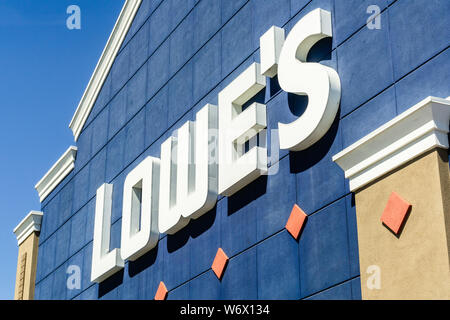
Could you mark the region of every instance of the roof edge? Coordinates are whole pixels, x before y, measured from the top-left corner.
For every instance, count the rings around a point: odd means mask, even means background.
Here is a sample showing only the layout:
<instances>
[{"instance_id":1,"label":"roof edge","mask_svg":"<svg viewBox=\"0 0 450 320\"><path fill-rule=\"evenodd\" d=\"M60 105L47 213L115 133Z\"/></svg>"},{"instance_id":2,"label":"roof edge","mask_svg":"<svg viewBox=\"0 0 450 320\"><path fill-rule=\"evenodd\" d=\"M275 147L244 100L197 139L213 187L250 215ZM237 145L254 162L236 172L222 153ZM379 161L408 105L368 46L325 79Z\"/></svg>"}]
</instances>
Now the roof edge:
<instances>
[{"instance_id":1,"label":"roof edge","mask_svg":"<svg viewBox=\"0 0 450 320\"><path fill-rule=\"evenodd\" d=\"M118 52L137 12L142 0L126 0L107 42L105 47L86 88L69 125L69 128L73 131L74 139L76 142L91 111L102 86L105 81Z\"/></svg>"},{"instance_id":2,"label":"roof edge","mask_svg":"<svg viewBox=\"0 0 450 320\"><path fill-rule=\"evenodd\" d=\"M35 186L35 189L37 190L41 203L56 187L74 168L74 164L76 156L77 151L77 147L71 145L58 160L54 164Z\"/></svg>"},{"instance_id":3,"label":"roof edge","mask_svg":"<svg viewBox=\"0 0 450 320\"><path fill-rule=\"evenodd\" d=\"M349 187L352 192L362 188L382 176L427 152L436 148L449 149L449 143L448 134L449 130L448 125L450 118L450 100L429 96L362 138L331 158L344 170L345 177L349 179Z\"/></svg>"},{"instance_id":4,"label":"roof edge","mask_svg":"<svg viewBox=\"0 0 450 320\"><path fill-rule=\"evenodd\" d=\"M18 242L18 247L27 239L29 235L33 233L34 231L39 232L40 230L43 213L39 211L30 211L28 215L14 228L13 232L15 235Z\"/></svg>"}]
</instances>

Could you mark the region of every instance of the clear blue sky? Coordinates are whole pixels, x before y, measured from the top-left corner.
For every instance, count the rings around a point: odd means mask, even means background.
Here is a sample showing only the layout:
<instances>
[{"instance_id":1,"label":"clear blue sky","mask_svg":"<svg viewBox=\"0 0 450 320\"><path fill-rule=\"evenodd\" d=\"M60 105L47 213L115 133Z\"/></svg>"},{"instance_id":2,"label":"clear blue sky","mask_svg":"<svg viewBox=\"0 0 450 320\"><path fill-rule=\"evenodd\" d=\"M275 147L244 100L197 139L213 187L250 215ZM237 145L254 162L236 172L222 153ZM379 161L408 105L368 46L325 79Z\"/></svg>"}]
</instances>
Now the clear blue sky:
<instances>
[{"instance_id":1,"label":"clear blue sky","mask_svg":"<svg viewBox=\"0 0 450 320\"><path fill-rule=\"evenodd\" d=\"M12 230L30 210L40 210L40 204L34 186L53 164L74 141L72 133L68 126L90 78L125 0L0 0L0 106L1 110L0 123L0 218L0 251L2 255L0 266L0 299L13 299L17 256L17 242ZM66 26L66 20L69 16L66 12L67 7L74 4L81 8L81 30L69 30Z\"/></svg>"}]
</instances>

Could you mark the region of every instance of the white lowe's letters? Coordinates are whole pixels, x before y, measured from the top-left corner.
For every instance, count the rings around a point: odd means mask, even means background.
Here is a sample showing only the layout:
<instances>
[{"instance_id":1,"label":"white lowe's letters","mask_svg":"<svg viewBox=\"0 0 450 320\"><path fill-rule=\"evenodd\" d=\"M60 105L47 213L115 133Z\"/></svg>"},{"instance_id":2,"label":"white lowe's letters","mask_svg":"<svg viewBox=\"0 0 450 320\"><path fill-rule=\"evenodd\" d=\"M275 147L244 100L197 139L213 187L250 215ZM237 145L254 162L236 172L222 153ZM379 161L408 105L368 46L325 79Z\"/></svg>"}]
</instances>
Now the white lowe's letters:
<instances>
[{"instance_id":1,"label":"white lowe's letters","mask_svg":"<svg viewBox=\"0 0 450 320\"><path fill-rule=\"evenodd\" d=\"M112 193L113 185L104 183L97 191L96 196L96 205L94 229L92 261L91 274L91 281L96 282L101 282L124 267L124 262L120 256L120 249L116 248L110 251L109 252L110 240L111 216Z\"/></svg>"},{"instance_id":2,"label":"white lowe's letters","mask_svg":"<svg viewBox=\"0 0 450 320\"><path fill-rule=\"evenodd\" d=\"M197 113L195 123L188 121L177 131L177 137L170 137L161 146L161 185L159 209L159 232L173 234L188 224L190 219L196 219L213 208L217 199L217 163L211 157L216 151L215 135L217 128L217 106L208 104Z\"/></svg>"},{"instance_id":3,"label":"white lowe's letters","mask_svg":"<svg viewBox=\"0 0 450 320\"><path fill-rule=\"evenodd\" d=\"M122 220L121 241L121 256L123 260L127 259L133 261L138 258L157 245L159 237L158 224L158 207L159 185L159 172L160 160L152 157L147 157L127 175L124 183L123 198Z\"/></svg>"},{"instance_id":4,"label":"white lowe's letters","mask_svg":"<svg viewBox=\"0 0 450 320\"><path fill-rule=\"evenodd\" d=\"M278 63L280 55L285 39L285 33L284 29L274 26L272 26L260 39L260 49L261 69L261 73L265 76L272 78L277 75L278 71Z\"/></svg>"},{"instance_id":5,"label":"white lowe's letters","mask_svg":"<svg viewBox=\"0 0 450 320\"><path fill-rule=\"evenodd\" d=\"M219 101L219 193L226 196L231 195L267 171L267 148L256 146L244 154L244 143L254 137L262 130L266 128L266 106L262 104L256 103L251 104L248 108L242 111L242 106L265 87L266 79L260 72L260 64L254 63L235 79L235 80L219 93L218 99Z\"/></svg>"},{"instance_id":6,"label":"white lowe's letters","mask_svg":"<svg viewBox=\"0 0 450 320\"><path fill-rule=\"evenodd\" d=\"M306 149L323 137L333 123L340 101L340 79L335 70L321 64L306 62L307 55L314 44L323 38L332 36L331 13L317 8L301 19L285 39L284 28L271 27L260 39L261 64L253 63L218 94L218 107L208 104L197 113L195 122L188 121L161 145L161 159L148 157L135 167L127 176L124 183L122 216L121 247L109 251L111 219L112 185L104 183L97 191L91 281L101 282L122 268L125 260L134 261L157 245L160 233L174 234L188 224L190 219L196 219L212 209L217 201L217 195L231 196L262 175L267 173L266 108L264 104L248 102L266 86L266 77L278 76L279 84L284 91L295 94L308 96L308 107L298 119L288 124L278 123L280 148L297 151Z\"/></svg>"},{"instance_id":7,"label":"white lowe's letters","mask_svg":"<svg viewBox=\"0 0 450 320\"><path fill-rule=\"evenodd\" d=\"M341 89L339 76L334 69L317 63L307 63L306 58L312 46L323 38L332 36L331 13L321 9L316 9L305 16L295 25L287 37L280 54L278 66L278 78L280 86L284 91L301 95L307 95L309 103L304 113L295 121L289 124L279 123L280 148L298 151L306 149L323 137L332 124L339 106Z\"/></svg>"}]
</instances>

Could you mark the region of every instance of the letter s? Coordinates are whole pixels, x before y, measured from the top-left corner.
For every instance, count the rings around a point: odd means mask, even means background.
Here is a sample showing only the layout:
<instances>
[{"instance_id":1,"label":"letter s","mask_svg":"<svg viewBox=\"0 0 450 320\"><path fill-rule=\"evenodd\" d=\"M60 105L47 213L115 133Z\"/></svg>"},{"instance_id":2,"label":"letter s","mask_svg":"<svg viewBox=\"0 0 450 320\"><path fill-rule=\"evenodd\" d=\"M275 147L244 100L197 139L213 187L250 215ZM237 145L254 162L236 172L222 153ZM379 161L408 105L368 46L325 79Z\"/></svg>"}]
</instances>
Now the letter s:
<instances>
[{"instance_id":1,"label":"letter s","mask_svg":"<svg viewBox=\"0 0 450 320\"><path fill-rule=\"evenodd\" d=\"M278 67L278 78L280 86L284 91L300 95L307 95L309 103L304 113L296 120L288 124L278 123L279 129L280 148L298 151L306 149L322 138L331 126L338 110L341 93L340 79L336 71L329 67L316 63L307 63L306 59L309 51L315 43L324 38L332 36L331 13L319 8L309 13L298 22L293 28L286 39L281 52Z\"/></svg>"}]
</instances>

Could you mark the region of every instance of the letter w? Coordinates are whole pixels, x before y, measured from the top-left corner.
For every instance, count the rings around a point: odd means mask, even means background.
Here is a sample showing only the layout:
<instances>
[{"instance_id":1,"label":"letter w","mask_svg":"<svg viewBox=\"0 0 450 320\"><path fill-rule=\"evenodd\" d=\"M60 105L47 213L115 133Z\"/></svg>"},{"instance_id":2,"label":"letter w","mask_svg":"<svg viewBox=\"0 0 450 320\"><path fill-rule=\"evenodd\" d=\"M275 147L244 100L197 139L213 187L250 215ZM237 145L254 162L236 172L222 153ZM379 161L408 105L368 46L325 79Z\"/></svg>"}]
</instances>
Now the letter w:
<instances>
[{"instance_id":1,"label":"letter w","mask_svg":"<svg viewBox=\"0 0 450 320\"><path fill-rule=\"evenodd\" d=\"M216 153L217 140L215 135L217 131L217 106L208 104L197 113L195 122L188 121L176 132L177 136L168 138L161 146L160 189L159 214L159 232L171 234L175 233L187 225L190 219L196 219L213 208L217 199L217 162L212 158Z\"/></svg>"}]
</instances>

